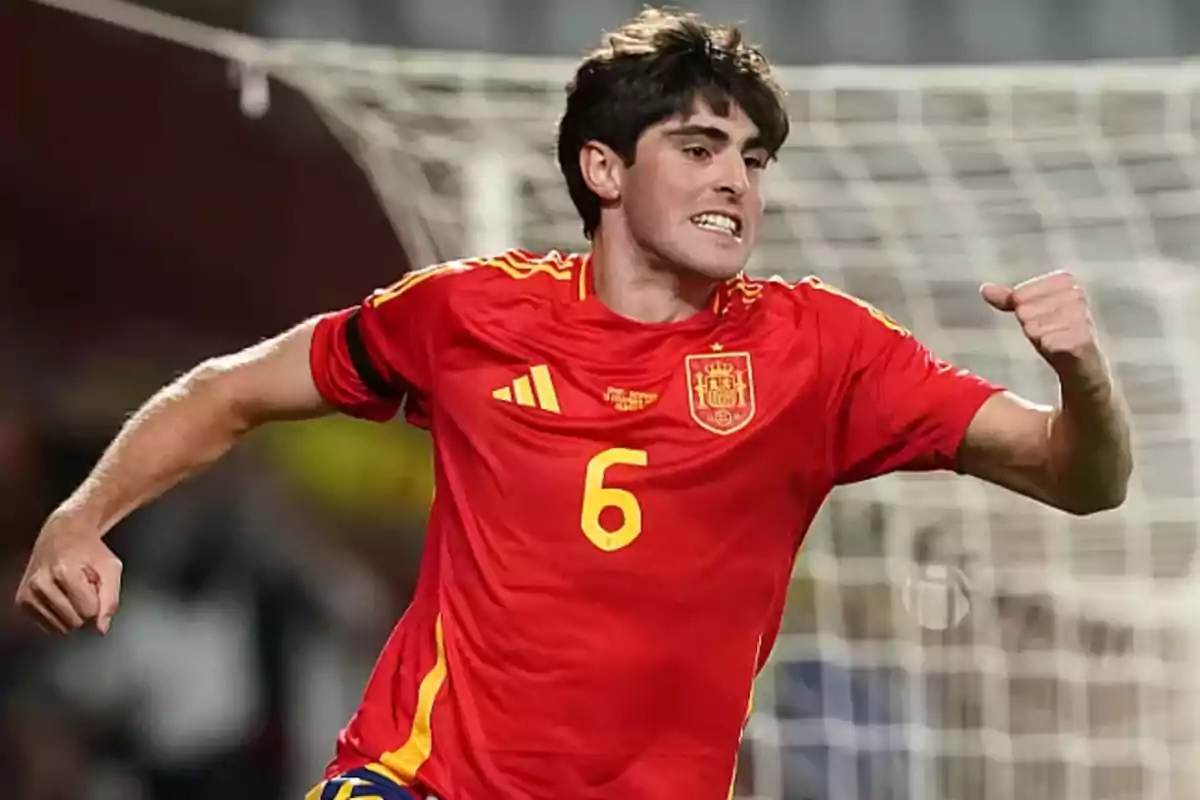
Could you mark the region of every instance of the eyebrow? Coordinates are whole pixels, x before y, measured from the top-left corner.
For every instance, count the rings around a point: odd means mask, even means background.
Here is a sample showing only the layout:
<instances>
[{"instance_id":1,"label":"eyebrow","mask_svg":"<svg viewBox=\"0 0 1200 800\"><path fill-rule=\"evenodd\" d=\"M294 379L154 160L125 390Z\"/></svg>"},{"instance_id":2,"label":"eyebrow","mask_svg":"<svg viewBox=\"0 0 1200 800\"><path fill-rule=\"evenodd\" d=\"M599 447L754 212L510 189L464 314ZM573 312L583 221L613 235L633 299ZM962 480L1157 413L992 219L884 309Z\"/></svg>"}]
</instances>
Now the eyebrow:
<instances>
[{"instance_id":1,"label":"eyebrow","mask_svg":"<svg viewBox=\"0 0 1200 800\"><path fill-rule=\"evenodd\" d=\"M695 124L686 124L668 131L666 135L673 137L700 136L723 143L728 143L731 139L728 132L718 127ZM765 145L760 135L755 135L747 140L743 146L743 150L765 149Z\"/></svg>"}]
</instances>

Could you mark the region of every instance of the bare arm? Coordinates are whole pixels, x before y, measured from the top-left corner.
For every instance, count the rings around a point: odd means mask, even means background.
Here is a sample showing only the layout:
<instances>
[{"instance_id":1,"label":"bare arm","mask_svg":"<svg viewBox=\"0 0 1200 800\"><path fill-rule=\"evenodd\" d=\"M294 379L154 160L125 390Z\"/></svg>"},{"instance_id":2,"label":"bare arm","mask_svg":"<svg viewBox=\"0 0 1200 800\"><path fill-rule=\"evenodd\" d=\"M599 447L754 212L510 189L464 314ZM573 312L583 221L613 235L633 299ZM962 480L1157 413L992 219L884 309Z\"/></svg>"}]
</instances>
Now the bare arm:
<instances>
[{"instance_id":1,"label":"bare arm","mask_svg":"<svg viewBox=\"0 0 1200 800\"><path fill-rule=\"evenodd\" d=\"M970 425L958 454L962 470L1074 514L1086 514L1118 507L1124 500L1133 466L1127 413L1110 369L1098 345L1085 294L1070 274L1061 272L1037 278L1011 290L991 284L984 287L984 299L999 310L1015 314L1030 341L1059 376L1061 403L1057 409L1036 406L1007 393L992 396L981 408Z\"/></svg>"},{"instance_id":2,"label":"bare arm","mask_svg":"<svg viewBox=\"0 0 1200 800\"><path fill-rule=\"evenodd\" d=\"M1087 514L1114 508L1123 503L1132 467L1128 422L1120 401L1110 383L1109 389L1092 394L1071 393L1065 386L1060 408L1039 407L1008 393L994 395L982 407L970 424L959 454L960 466L966 472L1073 514Z\"/></svg>"},{"instance_id":3,"label":"bare arm","mask_svg":"<svg viewBox=\"0 0 1200 800\"><path fill-rule=\"evenodd\" d=\"M308 357L314 322L310 320L279 336L237 353L208 360L154 395L122 428L90 475L55 514L67 514L103 535L124 517L185 478L223 456L244 433L267 421L316 417L328 412L311 378Z\"/></svg>"},{"instance_id":4,"label":"bare arm","mask_svg":"<svg viewBox=\"0 0 1200 800\"><path fill-rule=\"evenodd\" d=\"M273 420L313 418L329 413L310 375L309 350L316 320L310 320L276 337L237 353L208 360L159 392L128 420L85 481L51 516L40 533L17 594L17 603L45 627L65 632L81 626L85 620L95 618L100 629L105 631L116 606L121 564L100 539L118 522L174 485L220 458L250 429Z\"/></svg>"}]
</instances>

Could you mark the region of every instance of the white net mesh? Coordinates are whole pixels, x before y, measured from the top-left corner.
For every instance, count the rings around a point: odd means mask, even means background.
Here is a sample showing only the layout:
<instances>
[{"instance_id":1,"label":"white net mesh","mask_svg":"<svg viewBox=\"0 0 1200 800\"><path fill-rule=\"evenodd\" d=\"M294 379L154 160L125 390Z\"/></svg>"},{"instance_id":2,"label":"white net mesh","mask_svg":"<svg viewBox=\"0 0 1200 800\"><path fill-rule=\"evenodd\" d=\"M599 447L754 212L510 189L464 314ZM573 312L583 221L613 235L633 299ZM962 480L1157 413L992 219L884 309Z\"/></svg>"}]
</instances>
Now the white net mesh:
<instances>
[{"instance_id":1,"label":"white net mesh","mask_svg":"<svg viewBox=\"0 0 1200 800\"><path fill-rule=\"evenodd\" d=\"M973 481L951 476L894 476L836 492L804 546L782 637L759 685L741 762L740 794L765 798L889 798L907 800L1194 800L1200 790L1196 777L1200 590L1191 589L1200 483L1200 279L1200 66L1093 65L1067 68L782 70L794 120L794 136L769 174L766 225L752 271L794 278L811 273L871 301L908 325L938 353L1038 401L1054 400L1053 379L1011 322L978 300L982 280L1015 282L1055 268L1072 268L1090 288L1098 323L1135 415L1137 469L1130 501L1119 511L1080 521ZM569 62L405 53L317 43L261 43L197 28L165 27L119 3L53 1L230 57L302 89L366 167L409 248L424 262L516 245L532 249L582 247L580 227L554 161L554 132Z\"/></svg>"}]
</instances>

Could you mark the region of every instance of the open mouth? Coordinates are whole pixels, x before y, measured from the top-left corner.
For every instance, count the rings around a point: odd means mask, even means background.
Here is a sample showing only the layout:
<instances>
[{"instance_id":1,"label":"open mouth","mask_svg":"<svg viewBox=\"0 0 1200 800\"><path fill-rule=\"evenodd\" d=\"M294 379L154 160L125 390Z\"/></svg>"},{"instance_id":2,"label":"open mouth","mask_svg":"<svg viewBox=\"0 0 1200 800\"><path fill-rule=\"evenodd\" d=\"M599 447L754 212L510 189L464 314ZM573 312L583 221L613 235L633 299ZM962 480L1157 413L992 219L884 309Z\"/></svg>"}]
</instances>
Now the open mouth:
<instances>
[{"instance_id":1,"label":"open mouth","mask_svg":"<svg viewBox=\"0 0 1200 800\"><path fill-rule=\"evenodd\" d=\"M739 242L742 238L742 224L740 219L734 216L719 212L706 212L696 215L691 218L692 223L705 230L726 235Z\"/></svg>"}]
</instances>

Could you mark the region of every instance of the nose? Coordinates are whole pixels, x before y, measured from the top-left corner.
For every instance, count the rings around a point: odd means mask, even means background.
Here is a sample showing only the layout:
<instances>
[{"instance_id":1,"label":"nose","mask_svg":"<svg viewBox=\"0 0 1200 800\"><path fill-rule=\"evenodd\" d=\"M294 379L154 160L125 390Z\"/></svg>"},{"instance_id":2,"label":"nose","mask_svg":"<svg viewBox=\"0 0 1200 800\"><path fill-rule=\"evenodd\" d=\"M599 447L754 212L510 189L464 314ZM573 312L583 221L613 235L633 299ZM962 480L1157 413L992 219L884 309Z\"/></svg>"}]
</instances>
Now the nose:
<instances>
[{"instance_id":1,"label":"nose","mask_svg":"<svg viewBox=\"0 0 1200 800\"><path fill-rule=\"evenodd\" d=\"M741 154L736 152L730 152L727 158L726 167L722 174L719 192L741 198L748 190L750 185L749 170Z\"/></svg>"}]
</instances>

